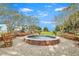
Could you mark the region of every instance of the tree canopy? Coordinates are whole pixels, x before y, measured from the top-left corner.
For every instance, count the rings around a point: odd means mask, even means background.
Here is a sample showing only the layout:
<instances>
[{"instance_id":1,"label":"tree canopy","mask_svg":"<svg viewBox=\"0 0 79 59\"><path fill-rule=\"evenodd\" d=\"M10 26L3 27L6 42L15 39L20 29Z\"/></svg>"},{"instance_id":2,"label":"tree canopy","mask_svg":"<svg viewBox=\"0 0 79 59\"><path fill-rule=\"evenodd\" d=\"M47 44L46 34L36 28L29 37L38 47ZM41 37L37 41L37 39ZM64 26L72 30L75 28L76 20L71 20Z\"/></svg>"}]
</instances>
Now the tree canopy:
<instances>
[{"instance_id":1,"label":"tree canopy","mask_svg":"<svg viewBox=\"0 0 79 59\"><path fill-rule=\"evenodd\" d=\"M38 21L38 18L37 17L24 15L20 13L15 10L8 8L11 6L8 4L0 4L0 23L3 23L7 25L9 32L11 28L11 30L16 26L21 26L26 25L30 26L33 25L37 25Z\"/></svg>"},{"instance_id":2,"label":"tree canopy","mask_svg":"<svg viewBox=\"0 0 79 59\"><path fill-rule=\"evenodd\" d=\"M79 4L70 4L69 6L62 11L60 12L67 12L68 14L66 15L68 15L61 26L59 27L61 27L63 31L68 32L75 32L78 27L79 29L79 6L78 8ZM60 18L60 20L61 20L61 19Z\"/></svg>"}]
</instances>

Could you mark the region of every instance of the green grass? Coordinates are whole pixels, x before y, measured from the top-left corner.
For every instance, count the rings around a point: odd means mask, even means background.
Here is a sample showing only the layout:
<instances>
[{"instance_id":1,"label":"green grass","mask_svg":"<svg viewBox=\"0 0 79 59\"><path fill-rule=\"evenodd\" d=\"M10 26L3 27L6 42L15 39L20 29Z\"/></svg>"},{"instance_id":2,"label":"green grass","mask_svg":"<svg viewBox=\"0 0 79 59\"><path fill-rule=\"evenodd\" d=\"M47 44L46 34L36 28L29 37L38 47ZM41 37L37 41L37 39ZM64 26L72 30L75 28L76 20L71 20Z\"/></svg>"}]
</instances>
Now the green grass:
<instances>
[{"instance_id":1,"label":"green grass","mask_svg":"<svg viewBox=\"0 0 79 59\"><path fill-rule=\"evenodd\" d=\"M41 32L40 36L41 35L53 36L56 35L52 32L43 32L45 31Z\"/></svg>"}]
</instances>

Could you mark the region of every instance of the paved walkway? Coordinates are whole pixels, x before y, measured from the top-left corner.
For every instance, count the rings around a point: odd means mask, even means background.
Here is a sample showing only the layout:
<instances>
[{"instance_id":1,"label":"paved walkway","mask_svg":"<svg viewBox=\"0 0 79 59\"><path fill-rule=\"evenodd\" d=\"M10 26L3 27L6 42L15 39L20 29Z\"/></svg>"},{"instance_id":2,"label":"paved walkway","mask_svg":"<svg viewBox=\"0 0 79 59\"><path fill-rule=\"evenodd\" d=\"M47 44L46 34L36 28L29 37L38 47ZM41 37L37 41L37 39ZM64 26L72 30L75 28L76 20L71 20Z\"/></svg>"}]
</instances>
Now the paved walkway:
<instances>
[{"instance_id":1,"label":"paved walkway","mask_svg":"<svg viewBox=\"0 0 79 59\"><path fill-rule=\"evenodd\" d=\"M75 43L75 41L68 40L64 38L60 38L60 43L56 45L52 46L42 46L30 45L24 42L23 39L25 37L17 37L17 38L13 40L13 47L7 48L0 48L0 56L79 56L79 48L75 46L76 41Z\"/></svg>"}]
</instances>

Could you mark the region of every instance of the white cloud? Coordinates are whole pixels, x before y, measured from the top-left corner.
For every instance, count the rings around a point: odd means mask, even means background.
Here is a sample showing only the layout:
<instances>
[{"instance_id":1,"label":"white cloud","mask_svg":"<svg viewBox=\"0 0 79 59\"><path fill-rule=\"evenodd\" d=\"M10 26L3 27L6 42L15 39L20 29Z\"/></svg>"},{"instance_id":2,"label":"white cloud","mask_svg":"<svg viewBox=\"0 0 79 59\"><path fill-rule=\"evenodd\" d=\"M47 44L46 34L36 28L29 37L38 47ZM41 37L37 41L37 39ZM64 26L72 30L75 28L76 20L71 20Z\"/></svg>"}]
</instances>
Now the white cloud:
<instances>
[{"instance_id":1,"label":"white cloud","mask_svg":"<svg viewBox=\"0 0 79 59\"><path fill-rule=\"evenodd\" d=\"M49 8L53 6L51 5L47 5L44 7L49 7Z\"/></svg>"},{"instance_id":2,"label":"white cloud","mask_svg":"<svg viewBox=\"0 0 79 59\"><path fill-rule=\"evenodd\" d=\"M41 23L49 24L54 23L55 23L57 22L49 21L41 21Z\"/></svg>"},{"instance_id":3,"label":"white cloud","mask_svg":"<svg viewBox=\"0 0 79 59\"><path fill-rule=\"evenodd\" d=\"M61 11L67 7L62 7L60 8L56 8L55 11Z\"/></svg>"},{"instance_id":4,"label":"white cloud","mask_svg":"<svg viewBox=\"0 0 79 59\"><path fill-rule=\"evenodd\" d=\"M42 11L38 10L37 12L37 16L42 17L48 16L48 12L44 11Z\"/></svg>"},{"instance_id":5,"label":"white cloud","mask_svg":"<svg viewBox=\"0 0 79 59\"><path fill-rule=\"evenodd\" d=\"M53 22L48 21L50 22L46 21L41 21L41 23L45 23L48 24Z\"/></svg>"},{"instance_id":6,"label":"white cloud","mask_svg":"<svg viewBox=\"0 0 79 59\"><path fill-rule=\"evenodd\" d=\"M44 17L49 15L46 13L40 13L39 16Z\"/></svg>"},{"instance_id":7,"label":"white cloud","mask_svg":"<svg viewBox=\"0 0 79 59\"><path fill-rule=\"evenodd\" d=\"M28 8L20 8L20 11L25 12L29 12L34 11L32 9Z\"/></svg>"},{"instance_id":8,"label":"white cloud","mask_svg":"<svg viewBox=\"0 0 79 59\"><path fill-rule=\"evenodd\" d=\"M13 4L15 7L19 5L17 4Z\"/></svg>"},{"instance_id":9,"label":"white cloud","mask_svg":"<svg viewBox=\"0 0 79 59\"><path fill-rule=\"evenodd\" d=\"M37 12L41 12L41 10L37 10Z\"/></svg>"}]
</instances>

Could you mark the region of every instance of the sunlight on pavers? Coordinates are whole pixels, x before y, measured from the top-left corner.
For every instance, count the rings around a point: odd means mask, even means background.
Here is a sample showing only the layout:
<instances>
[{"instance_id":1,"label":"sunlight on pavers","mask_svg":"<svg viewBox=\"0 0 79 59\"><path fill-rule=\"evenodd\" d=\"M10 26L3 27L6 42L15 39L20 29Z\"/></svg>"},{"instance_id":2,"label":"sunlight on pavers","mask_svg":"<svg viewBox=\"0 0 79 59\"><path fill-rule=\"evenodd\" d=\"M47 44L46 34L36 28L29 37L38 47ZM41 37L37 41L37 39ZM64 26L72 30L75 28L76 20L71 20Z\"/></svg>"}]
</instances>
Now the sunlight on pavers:
<instances>
[{"instance_id":1,"label":"sunlight on pavers","mask_svg":"<svg viewBox=\"0 0 79 59\"><path fill-rule=\"evenodd\" d=\"M62 47L63 51L65 48L66 47Z\"/></svg>"},{"instance_id":2,"label":"sunlight on pavers","mask_svg":"<svg viewBox=\"0 0 79 59\"><path fill-rule=\"evenodd\" d=\"M10 55L4 54L0 55L3 56L8 56Z\"/></svg>"},{"instance_id":3,"label":"sunlight on pavers","mask_svg":"<svg viewBox=\"0 0 79 59\"><path fill-rule=\"evenodd\" d=\"M7 53L15 55L16 54L18 54L18 52L16 51L6 51Z\"/></svg>"},{"instance_id":4,"label":"sunlight on pavers","mask_svg":"<svg viewBox=\"0 0 79 59\"><path fill-rule=\"evenodd\" d=\"M18 43L16 46L16 47L19 46L23 45L25 43Z\"/></svg>"},{"instance_id":5,"label":"sunlight on pavers","mask_svg":"<svg viewBox=\"0 0 79 59\"><path fill-rule=\"evenodd\" d=\"M54 47L52 46L48 46L49 50L53 52L55 52Z\"/></svg>"},{"instance_id":6,"label":"sunlight on pavers","mask_svg":"<svg viewBox=\"0 0 79 59\"><path fill-rule=\"evenodd\" d=\"M55 45L52 47L57 48L58 48L58 45Z\"/></svg>"},{"instance_id":7,"label":"sunlight on pavers","mask_svg":"<svg viewBox=\"0 0 79 59\"><path fill-rule=\"evenodd\" d=\"M60 55L63 56L67 56L65 55Z\"/></svg>"}]
</instances>

